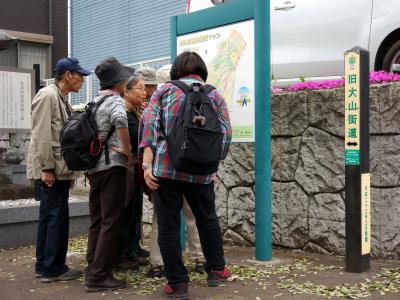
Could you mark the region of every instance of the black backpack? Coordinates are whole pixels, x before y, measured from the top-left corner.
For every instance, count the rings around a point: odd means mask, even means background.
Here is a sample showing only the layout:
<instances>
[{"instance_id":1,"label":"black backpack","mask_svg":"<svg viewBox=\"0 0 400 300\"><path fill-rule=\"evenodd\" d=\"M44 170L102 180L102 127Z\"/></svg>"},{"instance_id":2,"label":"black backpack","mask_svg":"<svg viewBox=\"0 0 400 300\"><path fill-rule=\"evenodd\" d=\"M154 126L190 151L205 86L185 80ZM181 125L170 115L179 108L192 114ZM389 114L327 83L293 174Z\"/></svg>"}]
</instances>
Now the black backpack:
<instances>
[{"instance_id":1,"label":"black backpack","mask_svg":"<svg viewBox=\"0 0 400 300\"><path fill-rule=\"evenodd\" d=\"M176 119L167 138L168 147L173 164L176 170L196 175L209 175L216 172L221 158L222 152L223 134L218 116L211 100L207 95L216 88L210 85L202 85L199 83L194 83L190 87L180 80L169 81L182 90L186 96L184 103L182 103Z\"/></svg>"},{"instance_id":2,"label":"black backpack","mask_svg":"<svg viewBox=\"0 0 400 300\"><path fill-rule=\"evenodd\" d=\"M69 170L74 171L84 171L95 168L104 150L106 164L110 163L109 157L108 140L115 131L115 127L112 126L105 140L101 139L98 134L99 132L95 117L98 107L111 95L106 95L97 102L89 102L86 106L84 112L74 112L68 119L63 126L60 133L61 152Z\"/></svg>"}]
</instances>

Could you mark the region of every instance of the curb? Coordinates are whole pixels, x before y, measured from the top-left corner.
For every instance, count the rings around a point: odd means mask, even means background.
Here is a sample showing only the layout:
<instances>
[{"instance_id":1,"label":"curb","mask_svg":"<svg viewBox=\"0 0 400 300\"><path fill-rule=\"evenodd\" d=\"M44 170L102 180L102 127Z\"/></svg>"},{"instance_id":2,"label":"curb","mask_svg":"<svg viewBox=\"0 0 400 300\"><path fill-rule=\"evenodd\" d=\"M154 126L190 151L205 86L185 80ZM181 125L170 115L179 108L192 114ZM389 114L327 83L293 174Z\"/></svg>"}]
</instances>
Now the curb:
<instances>
[{"instance_id":1,"label":"curb","mask_svg":"<svg viewBox=\"0 0 400 300\"><path fill-rule=\"evenodd\" d=\"M39 209L39 202L33 203L35 204L15 207L8 207L0 208L0 248L6 248L32 245L36 243ZM89 217L89 209L87 200L77 200L69 203L70 222L69 227L69 236L72 237L87 234L90 222Z\"/></svg>"}]
</instances>

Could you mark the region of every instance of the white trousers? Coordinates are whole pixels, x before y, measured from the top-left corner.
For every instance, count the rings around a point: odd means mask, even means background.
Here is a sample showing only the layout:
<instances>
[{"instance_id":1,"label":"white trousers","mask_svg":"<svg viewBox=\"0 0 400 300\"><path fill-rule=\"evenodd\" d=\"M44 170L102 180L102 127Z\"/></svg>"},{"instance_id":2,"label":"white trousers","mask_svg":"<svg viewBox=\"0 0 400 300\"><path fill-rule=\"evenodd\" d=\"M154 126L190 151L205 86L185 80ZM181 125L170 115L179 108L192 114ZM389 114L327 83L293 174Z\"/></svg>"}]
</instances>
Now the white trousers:
<instances>
[{"instance_id":1,"label":"white trousers","mask_svg":"<svg viewBox=\"0 0 400 300\"><path fill-rule=\"evenodd\" d=\"M187 242L189 253L189 259L202 259L203 257L199 236L195 221L195 218L184 196L183 199L183 212L186 226ZM151 235L150 256L151 266L164 266L157 240L158 238L158 224L156 214L153 208L152 230Z\"/></svg>"}]
</instances>

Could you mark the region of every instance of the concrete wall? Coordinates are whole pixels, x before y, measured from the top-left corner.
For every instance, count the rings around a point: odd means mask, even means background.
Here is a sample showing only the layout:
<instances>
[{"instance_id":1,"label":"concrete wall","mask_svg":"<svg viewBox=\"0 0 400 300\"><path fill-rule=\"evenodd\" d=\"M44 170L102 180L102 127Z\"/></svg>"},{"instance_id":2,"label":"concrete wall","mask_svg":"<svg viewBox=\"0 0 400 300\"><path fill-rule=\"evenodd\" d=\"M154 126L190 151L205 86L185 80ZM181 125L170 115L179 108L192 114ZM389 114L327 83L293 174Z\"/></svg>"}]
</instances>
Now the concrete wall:
<instances>
[{"instance_id":1,"label":"concrete wall","mask_svg":"<svg viewBox=\"0 0 400 300\"><path fill-rule=\"evenodd\" d=\"M36 243L37 232L39 211L39 202L35 202L35 204L18 207L0 207L0 248L5 248L32 245ZM87 200L83 200L79 201L74 201L69 203L70 219L69 236L72 237L87 234L89 226L89 209Z\"/></svg>"},{"instance_id":2,"label":"concrete wall","mask_svg":"<svg viewBox=\"0 0 400 300\"><path fill-rule=\"evenodd\" d=\"M344 89L278 94L272 97L272 180L273 243L282 246L322 252L332 252L341 254L345 253L344 164ZM400 258L400 83L371 86L370 119L370 142L372 201L372 256ZM252 145L235 145L218 172L217 197L218 212L227 239L235 239L239 241L254 243L254 149Z\"/></svg>"}]
</instances>

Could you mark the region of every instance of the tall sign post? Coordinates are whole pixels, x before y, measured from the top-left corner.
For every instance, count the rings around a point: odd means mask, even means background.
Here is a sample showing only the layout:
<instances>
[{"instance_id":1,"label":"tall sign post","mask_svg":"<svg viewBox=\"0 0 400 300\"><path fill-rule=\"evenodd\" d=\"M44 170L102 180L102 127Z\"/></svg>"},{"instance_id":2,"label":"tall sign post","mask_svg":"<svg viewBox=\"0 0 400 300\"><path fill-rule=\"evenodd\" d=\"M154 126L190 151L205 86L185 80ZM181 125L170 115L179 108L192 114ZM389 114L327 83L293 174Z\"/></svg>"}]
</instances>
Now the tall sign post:
<instances>
[{"instance_id":1,"label":"tall sign post","mask_svg":"<svg viewBox=\"0 0 400 300\"><path fill-rule=\"evenodd\" d=\"M255 184L255 198L256 259L264 261L272 259L271 227L271 123L270 100L270 0L238 0L185 15L171 17L171 58L175 59L176 55L184 51L195 51L202 57L207 66L209 75L207 82L214 85L223 96L228 107L233 130L233 142L255 142L255 163L256 167ZM184 230L181 226L181 240L184 241Z\"/></svg>"},{"instance_id":2,"label":"tall sign post","mask_svg":"<svg viewBox=\"0 0 400 300\"><path fill-rule=\"evenodd\" d=\"M371 215L370 206L370 180L369 157L369 52L359 47L355 47L345 53L344 60L345 58L345 192L346 196L345 203L346 257L346 271L351 272L360 273L369 270L370 266L371 233L370 230Z\"/></svg>"}]
</instances>

